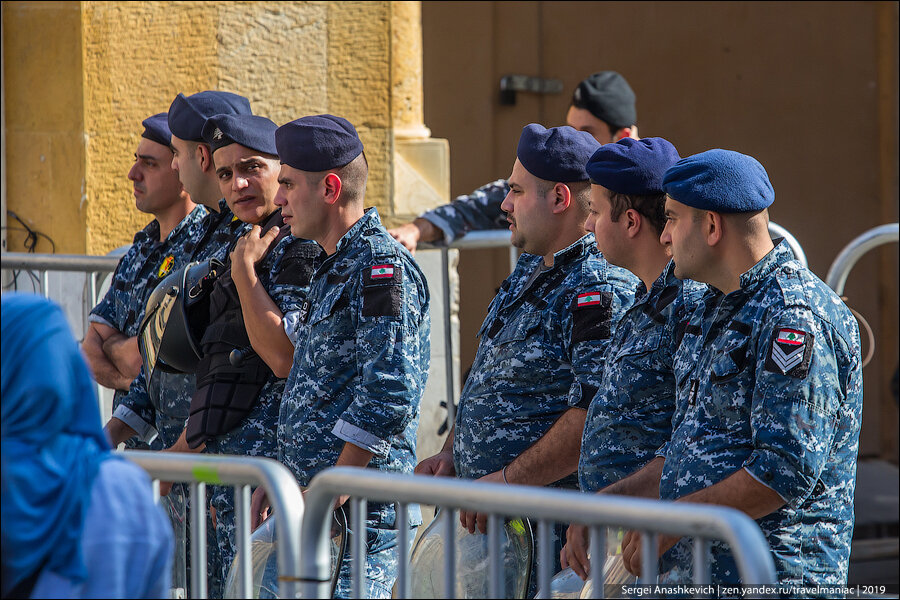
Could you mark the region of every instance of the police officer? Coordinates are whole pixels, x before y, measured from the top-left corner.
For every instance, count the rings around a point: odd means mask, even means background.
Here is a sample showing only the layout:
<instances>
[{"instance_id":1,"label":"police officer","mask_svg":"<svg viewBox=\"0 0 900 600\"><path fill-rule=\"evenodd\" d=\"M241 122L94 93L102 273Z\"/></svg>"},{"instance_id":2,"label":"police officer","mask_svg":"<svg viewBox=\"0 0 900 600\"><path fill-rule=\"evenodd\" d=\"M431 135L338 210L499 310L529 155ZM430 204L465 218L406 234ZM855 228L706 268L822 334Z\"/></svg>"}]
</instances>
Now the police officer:
<instances>
[{"instance_id":1,"label":"police officer","mask_svg":"<svg viewBox=\"0 0 900 600\"><path fill-rule=\"evenodd\" d=\"M296 316L296 348L278 422L279 459L290 468L303 488L319 472L334 465L366 467L388 472L413 473L420 402L426 382L430 353L429 295L425 278L409 253L385 232L375 208L363 209L368 168L362 144L351 122L328 114L300 118L280 127L276 133L278 152L282 162L278 203L293 234L317 241L327 256L315 272L307 300ZM366 597L389 598L398 569L397 536L411 536L422 518L417 507L410 507L409 523L397 523L393 504L368 502L366 520ZM343 560L335 597L350 596L350 559ZM257 516L268 503L261 487L254 494L251 513Z\"/></svg>"},{"instance_id":2,"label":"police officer","mask_svg":"<svg viewBox=\"0 0 900 600\"><path fill-rule=\"evenodd\" d=\"M308 241L292 237L274 202L278 187L279 164L275 144L276 125L265 117L249 115L218 115L207 119L203 132L211 148L220 189L235 217L252 226L234 245L223 265L217 269L217 278L203 287L209 286L208 315L191 314L190 318L200 318L204 328L199 344L201 352L187 425L179 440L166 451L256 456L277 457L276 426L285 379L290 369L293 347L282 326L283 313L298 310L304 301L318 247ZM216 535L224 576L234 557L235 527L233 488L217 487L211 499L216 516Z\"/></svg>"},{"instance_id":3,"label":"police officer","mask_svg":"<svg viewBox=\"0 0 900 600\"><path fill-rule=\"evenodd\" d=\"M674 266L659 238L665 224L665 193L661 185L666 171L680 159L674 146L663 138L626 139L599 147L585 167L591 177L591 210L584 228L594 233L598 247L609 262L627 269L641 279L633 304L618 324L602 365L602 383L588 410L582 441L579 465L579 483L583 491L596 492L639 469L655 457L655 451L669 440L675 404L675 383L672 363L677 344L676 328L706 289L705 285L675 277ZM567 533L567 543L561 556L561 567L571 566L583 579L588 576L587 532L585 527L573 523Z\"/></svg>"},{"instance_id":4,"label":"police officer","mask_svg":"<svg viewBox=\"0 0 900 600\"><path fill-rule=\"evenodd\" d=\"M132 244L117 266L108 292L92 310L82 347L95 378L102 385L114 389L113 410L118 408L132 381L140 372L142 360L138 350L137 337L148 297L158 282L171 271L182 266L184 259L183 247L200 239L206 209L193 203L171 167L170 133L165 112L147 118L142 123L144 129L135 153L135 161L127 176L132 182L136 207L142 212L152 214L155 218L134 236Z\"/></svg>"},{"instance_id":5,"label":"police officer","mask_svg":"<svg viewBox=\"0 0 900 600\"><path fill-rule=\"evenodd\" d=\"M795 587L846 583L853 522L853 503L862 399L860 344L857 324L845 304L819 279L795 260L784 241L774 245L768 234L768 208L775 196L765 170L754 158L718 148L683 159L665 173L667 223L660 240L672 251L676 276L705 282L711 286L690 318L674 360L677 400L674 431L661 455L633 477L657 484L662 499L726 505L742 510L758 522L772 550L779 582ZM663 556L663 582L676 583L691 581L691 549L687 541L661 537L658 549ZM718 541L711 546L710 568L713 582L736 582L739 576L730 552ZM633 574L640 570L640 536L630 531L623 545L624 561Z\"/></svg>"},{"instance_id":6,"label":"police officer","mask_svg":"<svg viewBox=\"0 0 900 600\"><path fill-rule=\"evenodd\" d=\"M448 244L472 230L503 229L507 227L506 217L500 206L510 189L506 181L501 179L485 185L468 195L459 196L450 203L426 212L411 222L390 230L391 234L413 252L420 241ZM613 71L601 71L591 75L578 84L574 92L565 122L576 129L587 132L601 144L606 144L628 137L637 138L635 95L625 78Z\"/></svg>"},{"instance_id":7,"label":"police officer","mask_svg":"<svg viewBox=\"0 0 900 600\"><path fill-rule=\"evenodd\" d=\"M608 263L598 251L593 233L585 234L584 225L590 203L590 181L584 166L600 145L590 135L567 126L547 129L536 123L523 128L510 180L510 191L502 205L507 214L514 245L525 250L492 303L479 333L480 343L473 365L462 391L455 426L440 453L419 463L417 474L449 475L492 482L577 488L576 472L586 411L600 384L598 368L615 324L633 301L637 280L630 272ZM461 522L470 532L486 530L486 515L461 510Z\"/></svg>"},{"instance_id":8,"label":"police officer","mask_svg":"<svg viewBox=\"0 0 900 600\"><path fill-rule=\"evenodd\" d=\"M204 205L208 213L201 226L200 235L185 241L179 252L173 252L172 256L179 266L213 257L224 259L227 246L250 227L234 217L220 191L212 163L210 146L202 139L202 129L208 117L218 114L251 114L248 99L227 92L205 91L187 97L180 93L174 100L167 114L166 130L170 130L171 165L194 202ZM152 440L158 431L163 448L173 445L183 430L188 414L190 398L195 386L194 375L156 372L148 390L147 375L142 369L105 427L114 447L135 435L146 441ZM209 192L210 183L217 187L214 195Z\"/></svg>"}]
</instances>

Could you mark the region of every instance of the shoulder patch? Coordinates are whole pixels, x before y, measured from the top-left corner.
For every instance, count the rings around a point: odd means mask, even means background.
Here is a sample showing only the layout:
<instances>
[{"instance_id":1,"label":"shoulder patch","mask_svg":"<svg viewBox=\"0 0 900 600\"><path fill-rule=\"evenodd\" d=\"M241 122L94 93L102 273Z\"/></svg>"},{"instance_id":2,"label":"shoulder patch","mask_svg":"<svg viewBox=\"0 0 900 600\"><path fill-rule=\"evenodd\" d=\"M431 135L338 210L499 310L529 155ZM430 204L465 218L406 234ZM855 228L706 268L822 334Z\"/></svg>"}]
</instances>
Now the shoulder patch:
<instances>
[{"instance_id":1,"label":"shoulder patch","mask_svg":"<svg viewBox=\"0 0 900 600\"><path fill-rule=\"evenodd\" d=\"M402 308L402 266L385 263L380 263L371 266L364 271L362 316L367 317L387 316L394 317L400 317Z\"/></svg>"},{"instance_id":2,"label":"shoulder patch","mask_svg":"<svg viewBox=\"0 0 900 600\"><path fill-rule=\"evenodd\" d=\"M770 348L765 363L765 370L775 373L802 379L806 377L808 373L814 344L814 337L812 333L790 328L780 328L775 330Z\"/></svg>"},{"instance_id":3,"label":"shoulder patch","mask_svg":"<svg viewBox=\"0 0 900 600\"><path fill-rule=\"evenodd\" d=\"M585 341L608 339L611 335L611 329L610 320L612 316L612 292L595 291L578 294L572 303L573 323L572 340L573 344Z\"/></svg>"}]
</instances>

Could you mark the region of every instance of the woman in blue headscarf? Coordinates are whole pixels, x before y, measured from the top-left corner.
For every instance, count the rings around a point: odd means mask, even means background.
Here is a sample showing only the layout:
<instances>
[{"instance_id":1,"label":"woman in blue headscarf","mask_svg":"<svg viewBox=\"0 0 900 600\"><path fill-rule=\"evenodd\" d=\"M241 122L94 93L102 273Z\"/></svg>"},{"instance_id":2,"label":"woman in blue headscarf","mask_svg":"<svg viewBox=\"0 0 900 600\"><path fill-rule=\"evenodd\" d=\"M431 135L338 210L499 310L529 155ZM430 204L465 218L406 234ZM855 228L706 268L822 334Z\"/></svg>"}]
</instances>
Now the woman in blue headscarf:
<instances>
[{"instance_id":1,"label":"woman in blue headscarf","mask_svg":"<svg viewBox=\"0 0 900 600\"><path fill-rule=\"evenodd\" d=\"M153 502L149 478L141 468L113 454L102 430L93 382L60 307L37 295L3 294L0 309L0 366L2 417L2 504L2 597L53 597L140 598L169 597L173 543L170 521Z\"/></svg>"}]
</instances>

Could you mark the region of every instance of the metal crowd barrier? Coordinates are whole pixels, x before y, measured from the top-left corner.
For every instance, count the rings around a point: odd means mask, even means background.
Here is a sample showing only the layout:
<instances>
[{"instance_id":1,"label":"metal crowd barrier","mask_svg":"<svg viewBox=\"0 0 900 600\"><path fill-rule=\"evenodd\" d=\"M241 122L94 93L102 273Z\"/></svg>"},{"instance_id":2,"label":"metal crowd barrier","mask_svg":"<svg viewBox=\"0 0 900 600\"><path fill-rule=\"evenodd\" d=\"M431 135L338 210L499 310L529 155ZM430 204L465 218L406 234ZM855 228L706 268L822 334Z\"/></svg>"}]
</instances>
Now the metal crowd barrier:
<instances>
[{"instance_id":1,"label":"metal crowd barrier","mask_svg":"<svg viewBox=\"0 0 900 600\"><path fill-rule=\"evenodd\" d=\"M881 245L900 241L900 223L889 223L871 229L853 239L838 255L830 267L825 281L835 292L838 296L842 296L849 273L861 257L869 251Z\"/></svg>"},{"instance_id":2,"label":"metal crowd barrier","mask_svg":"<svg viewBox=\"0 0 900 600\"><path fill-rule=\"evenodd\" d=\"M564 515L564 520L590 525L590 555L597 558L605 554L605 526L621 527L642 532L642 581L655 581L657 574L657 534L694 537L694 583L709 584L709 540L722 540L730 545L744 585L775 585L775 568L770 549L758 525L744 513L731 508L592 494L546 488L479 483L451 478L395 475L362 468L336 467L325 470L314 477L306 493L301 536L301 595L306 598L327 598L330 591L330 515L337 495L351 494L351 512L359 518L366 513L366 499L397 503L397 523L405 523L408 503L427 503L452 511L445 536L445 598L455 598L455 536L456 508L488 513L490 597L504 597L499 534L502 516L538 518L539 562L538 584L541 597L550 598L551 565L550 526ZM352 597L362 597L362 544L353 544L351 550L353 565ZM408 598L410 589L408 561L400 559L396 597ZM409 555L407 536L398 535L398 548L401 558ZM602 569L591 569L599 575L592 588L602 594L604 583Z\"/></svg>"},{"instance_id":3,"label":"metal crowd barrier","mask_svg":"<svg viewBox=\"0 0 900 600\"><path fill-rule=\"evenodd\" d=\"M276 521L277 564L281 597L297 597L300 557L300 527L304 513L304 502L295 478L285 466L275 460L259 457L225 456L179 453L166 453L133 450L120 452L128 459L145 469L154 481L154 490L158 497L158 481L190 482L191 580L191 598L207 598L206 518L208 510L206 495L206 484L234 486L236 522L236 555L242 559L239 565L238 578L241 597L251 598L252 570L250 560L250 486L260 486L264 488L274 512L278 514Z\"/></svg>"}]
</instances>

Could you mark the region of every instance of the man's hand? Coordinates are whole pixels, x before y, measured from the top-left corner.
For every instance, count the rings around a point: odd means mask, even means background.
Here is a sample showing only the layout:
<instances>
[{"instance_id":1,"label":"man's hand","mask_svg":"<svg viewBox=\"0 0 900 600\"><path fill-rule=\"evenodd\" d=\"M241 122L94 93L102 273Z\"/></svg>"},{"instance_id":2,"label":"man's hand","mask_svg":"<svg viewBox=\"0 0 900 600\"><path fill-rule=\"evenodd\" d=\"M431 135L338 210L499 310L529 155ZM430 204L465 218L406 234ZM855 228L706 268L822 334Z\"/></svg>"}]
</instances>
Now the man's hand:
<instances>
[{"instance_id":1,"label":"man's hand","mask_svg":"<svg viewBox=\"0 0 900 600\"><path fill-rule=\"evenodd\" d=\"M443 237L443 233L428 220L421 218L417 218L413 221L387 231L388 233L404 246L412 253L414 253L419 242L431 242Z\"/></svg>"},{"instance_id":2,"label":"man's hand","mask_svg":"<svg viewBox=\"0 0 900 600\"><path fill-rule=\"evenodd\" d=\"M129 337L122 335L115 335L107 338L103 344L103 351L117 367L124 377L132 380L139 375L142 365L142 358L139 349L138 340L137 336Z\"/></svg>"},{"instance_id":3,"label":"man's hand","mask_svg":"<svg viewBox=\"0 0 900 600\"><path fill-rule=\"evenodd\" d=\"M573 570L581 579L586 581L590 574L590 563L588 557L589 531L586 526L572 523L569 527L566 534L567 539L566 544L561 551L560 558L562 568L571 567Z\"/></svg>"},{"instance_id":4,"label":"man's hand","mask_svg":"<svg viewBox=\"0 0 900 600\"><path fill-rule=\"evenodd\" d=\"M473 511L460 510L460 524L464 527L471 533L475 533L476 526L480 533L485 534L487 531L487 525L488 515L485 513L480 513ZM505 484L501 470L490 473L474 481L481 482L496 483Z\"/></svg>"},{"instance_id":5,"label":"man's hand","mask_svg":"<svg viewBox=\"0 0 900 600\"><path fill-rule=\"evenodd\" d=\"M266 254L270 246L277 236L280 230L274 226L264 233L259 225L255 225L238 240L231 254L232 272L233 279L236 275L247 277L252 273L255 266Z\"/></svg>"},{"instance_id":6,"label":"man's hand","mask_svg":"<svg viewBox=\"0 0 900 600\"><path fill-rule=\"evenodd\" d=\"M251 532L258 528L264 521L268 519L270 512L270 504L264 487L258 487L253 493L251 499L251 521L250 526Z\"/></svg>"},{"instance_id":7,"label":"man's hand","mask_svg":"<svg viewBox=\"0 0 900 600\"><path fill-rule=\"evenodd\" d=\"M452 450L445 450L422 461L415 467L414 474L419 475L446 476L452 477L456 475L453 459Z\"/></svg>"},{"instance_id":8,"label":"man's hand","mask_svg":"<svg viewBox=\"0 0 900 600\"><path fill-rule=\"evenodd\" d=\"M186 441L186 428L171 447L161 450L161 452L192 453L201 453L205 448L205 443L200 444L197 448L191 448ZM160 496L167 496L172 487L173 483L171 482L160 481Z\"/></svg>"},{"instance_id":9,"label":"man's hand","mask_svg":"<svg viewBox=\"0 0 900 600\"><path fill-rule=\"evenodd\" d=\"M627 571L633 575L640 577L642 568L641 545L642 532L631 530L626 533L622 542L622 549L623 563ZM681 538L673 536L658 535L657 553L657 557L661 556L678 542Z\"/></svg>"}]
</instances>

